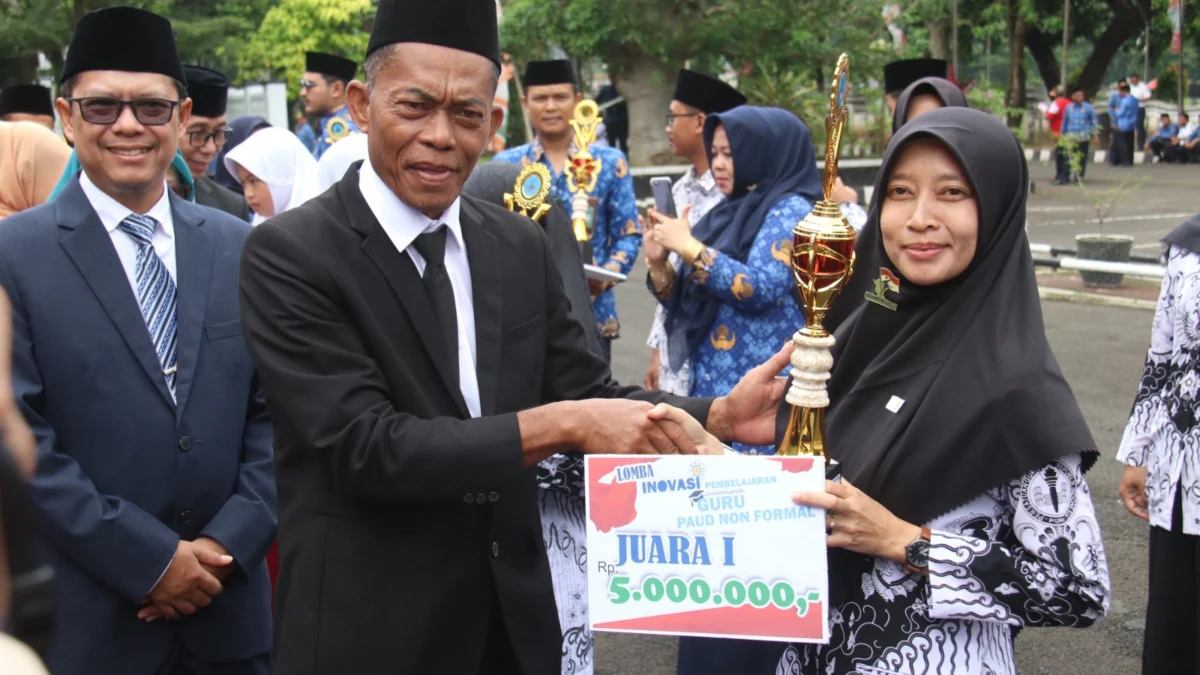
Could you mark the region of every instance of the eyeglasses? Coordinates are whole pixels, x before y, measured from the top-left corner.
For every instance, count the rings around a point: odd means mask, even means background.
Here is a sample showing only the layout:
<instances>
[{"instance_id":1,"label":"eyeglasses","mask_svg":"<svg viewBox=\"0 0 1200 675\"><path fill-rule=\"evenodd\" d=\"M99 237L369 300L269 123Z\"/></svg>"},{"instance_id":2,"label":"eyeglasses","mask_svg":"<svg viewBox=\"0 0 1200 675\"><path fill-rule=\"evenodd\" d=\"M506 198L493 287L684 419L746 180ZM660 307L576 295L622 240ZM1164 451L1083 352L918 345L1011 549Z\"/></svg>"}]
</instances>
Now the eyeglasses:
<instances>
[{"instance_id":1,"label":"eyeglasses","mask_svg":"<svg viewBox=\"0 0 1200 675\"><path fill-rule=\"evenodd\" d=\"M227 127L212 132L198 131L193 131L187 133L191 146L197 148L202 148L207 145L208 141L212 140L217 148L222 148L232 130Z\"/></svg>"},{"instance_id":2,"label":"eyeglasses","mask_svg":"<svg viewBox=\"0 0 1200 675\"><path fill-rule=\"evenodd\" d=\"M299 84L300 88L303 90L314 88L317 86L317 83L311 80L303 79Z\"/></svg>"},{"instance_id":3,"label":"eyeglasses","mask_svg":"<svg viewBox=\"0 0 1200 675\"><path fill-rule=\"evenodd\" d=\"M159 126L167 124L173 117L174 109L181 102L155 98L145 98L128 101L109 97L87 97L66 99L69 103L78 104L83 118L89 124L106 125L115 123L126 106L130 107L139 123L146 126Z\"/></svg>"},{"instance_id":4,"label":"eyeglasses","mask_svg":"<svg viewBox=\"0 0 1200 675\"><path fill-rule=\"evenodd\" d=\"M666 119L666 126L672 126L676 118L685 117L693 117L698 116L702 113L689 113L677 114L669 113L665 115Z\"/></svg>"}]
</instances>

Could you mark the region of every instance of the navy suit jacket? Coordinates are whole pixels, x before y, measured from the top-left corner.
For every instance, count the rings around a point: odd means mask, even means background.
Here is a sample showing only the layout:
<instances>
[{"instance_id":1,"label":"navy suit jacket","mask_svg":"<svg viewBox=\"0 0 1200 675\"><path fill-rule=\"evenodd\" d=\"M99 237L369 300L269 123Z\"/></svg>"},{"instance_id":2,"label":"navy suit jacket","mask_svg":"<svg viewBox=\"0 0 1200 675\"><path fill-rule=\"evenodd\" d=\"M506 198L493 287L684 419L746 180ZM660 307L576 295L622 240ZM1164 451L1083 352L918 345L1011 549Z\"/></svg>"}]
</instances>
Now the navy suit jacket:
<instances>
[{"instance_id":1,"label":"navy suit jacket","mask_svg":"<svg viewBox=\"0 0 1200 675\"><path fill-rule=\"evenodd\" d=\"M277 506L272 461L272 430L255 370L242 336L237 294L238 261L250 226L229 215L171 197L178 278L178 404L173 403L137 301L109 235L77 181L52 202L0 221L0 283L11 297L14 319L13 359L15 398L38 439L39 466L30 488L56 577L57 638L47 661L55 675L113 673L136 675L156 673L180 643L204 662L233 661L264 653L271 645L270 587L264 557L276 534ZM228 549L239 567L210 606L178 621L139 622L139 605L172 560L178 541L210 536Z\"/></svg>"}]
</instances>

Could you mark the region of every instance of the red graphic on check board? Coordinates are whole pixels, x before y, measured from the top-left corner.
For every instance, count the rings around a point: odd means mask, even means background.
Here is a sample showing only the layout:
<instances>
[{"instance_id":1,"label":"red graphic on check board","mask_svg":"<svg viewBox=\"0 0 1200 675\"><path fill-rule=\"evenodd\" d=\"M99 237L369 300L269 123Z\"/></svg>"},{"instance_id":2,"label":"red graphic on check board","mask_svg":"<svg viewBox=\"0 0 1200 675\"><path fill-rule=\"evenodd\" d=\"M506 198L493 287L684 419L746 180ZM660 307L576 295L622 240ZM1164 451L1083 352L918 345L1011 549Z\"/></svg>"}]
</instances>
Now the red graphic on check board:
<instances>
[{"instance_id":1,"label":"red graphic on check board","mask_svg":"<svg viewBox=\"0 0 1200 675\"><path fill-rule=\"evenodd\" d=\"M607 533L614 528L626 526L633 522L637 515L636 504L638 491L636 482L632 481L620 483L613 480L606 484L599 479L607 477L620 466L649 463L655 460L642 457L598 457L592 459L588 474L588 487L590 503L590 517L599 532Z\"/></svg>"}]
</instances>

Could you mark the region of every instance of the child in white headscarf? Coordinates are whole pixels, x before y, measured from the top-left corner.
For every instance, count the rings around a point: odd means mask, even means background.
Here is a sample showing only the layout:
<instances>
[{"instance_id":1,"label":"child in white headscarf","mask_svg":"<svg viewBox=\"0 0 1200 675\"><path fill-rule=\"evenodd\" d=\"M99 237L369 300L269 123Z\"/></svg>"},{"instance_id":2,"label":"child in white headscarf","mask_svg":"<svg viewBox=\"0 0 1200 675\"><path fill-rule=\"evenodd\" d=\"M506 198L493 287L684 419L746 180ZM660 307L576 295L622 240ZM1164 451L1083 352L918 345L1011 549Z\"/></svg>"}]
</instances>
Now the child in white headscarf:
<instances>
[{"instance_id":1,"label":"child in white headscarf","mask_svg":"<svg viewBox=\"0 0 1200 675\"><path fill-rule=\"evenodd\" d=\"M317 176L317 162L296 136L286 129L271 127L256 132L226 155L224 161L227 169L242 186L244 194L254 214L251 225L257 225L271 217L300 205L320 192Z\"/></svg>"},{"instance_id":2,"label":"child in white headscarf","mask_svg":"<svg viewBox=\"0 0 1200 675\"><path fill-rule=\"evenodd\" d=\"M319 188L322 193L341 180L353 163L367 158L367 135L359 133L349 135L328 148L317 162Z\"/></svg>"}]
</instances>

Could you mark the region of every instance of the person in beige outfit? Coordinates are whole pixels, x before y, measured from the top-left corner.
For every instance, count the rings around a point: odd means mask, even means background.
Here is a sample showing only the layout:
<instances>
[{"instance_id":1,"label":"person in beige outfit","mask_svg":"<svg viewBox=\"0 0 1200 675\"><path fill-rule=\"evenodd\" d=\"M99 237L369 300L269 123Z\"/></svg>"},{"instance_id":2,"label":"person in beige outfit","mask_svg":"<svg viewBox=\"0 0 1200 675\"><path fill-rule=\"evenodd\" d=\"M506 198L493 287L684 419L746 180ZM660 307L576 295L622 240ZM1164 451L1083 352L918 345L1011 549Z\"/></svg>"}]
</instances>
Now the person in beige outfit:
<instances>
[{"instance_id":1,"label":"person in beige outfit","mask_svg":"<svg viewBox=\"0 0 1200 675\"><path fill-rule=\"evenodd\" d=\"M0 219L39 205L47 200L62 175L72 152L65 142L48 129L32 122L0 122Z\"/></svg>"}]
</instances>

